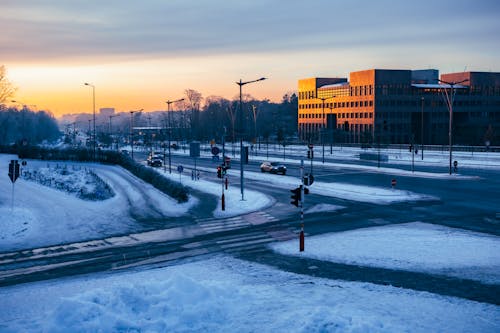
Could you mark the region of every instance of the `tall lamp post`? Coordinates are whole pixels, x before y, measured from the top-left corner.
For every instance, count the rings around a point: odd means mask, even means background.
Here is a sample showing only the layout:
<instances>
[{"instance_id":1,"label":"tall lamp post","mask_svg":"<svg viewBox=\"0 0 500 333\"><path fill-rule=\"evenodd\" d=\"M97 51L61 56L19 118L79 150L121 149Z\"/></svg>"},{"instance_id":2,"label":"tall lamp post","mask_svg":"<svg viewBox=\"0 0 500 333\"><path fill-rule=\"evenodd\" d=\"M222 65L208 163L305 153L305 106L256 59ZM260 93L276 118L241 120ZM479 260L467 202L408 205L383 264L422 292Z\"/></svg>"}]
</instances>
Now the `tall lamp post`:
<instances>
[{"instance_id":1,"label":"tall lamp post","mask_svg":"<svg viewBox=\"0 0 500 333\"><path fill-rule=\"evenodd\" d=\"M109 133L111 140L112 138L112 118L119 116L121 115L119 114L115 114L117 115L109 115ZM116 142L116 149L118 149L118 142ZM113 139L112 142L113 144ZM112 146L111 147L112 149Z\"/></svg>"},{"instance_id":2,"label":"tall lamp post","mask_svg":"<svg viewBox=\"0 0 500 333\"><path fill-rule=\"evenodd\" d=\"M240 86L239 87L240 110L239 118L240 128L240 184L241 196L241 200L244 200L244 180L243 157L243 119L242 96L242 86L248 84L256 82L265 80L267 78L263 77L262 78L255 80L243 82L240 78L240 81L235 83Z\"/></svg>"},{"instance_id":3,"label":"tall lamp post","mask_svg":"<svg viewBox=\"0 0 500 333\"><path fill-rule=\"evenodd\" d=\"M424 157L424 99L425 101L424 97L421 97L421 158L423 161Z\"/></svg>"},{"instance_id":4,"label":"tall lamp post","mask_svg":"<svg viewBox=\"0 0 500 333\"><path fill-rule=\"evenodd\" d=\"M129 111L130 113L130 136L131 152L131 156L132 160L134 158L133 141L133 127L134 123L133 114L137 112L141 112L144 110L142 109L134 111Z\"/></svg>"},{"instance_id":5,"label":"tall lamp post","mask_svg":"<svg viewBox=\"0 0 500 333\"><path fill-rule=\"evenodd\" d=\"M325 151L324 140L323 135L324 137L324 131L326 127L325 112L325 100L327 100L332 98L334 97L322 98L318 97L316 98L322 101L322 126L321 130L320 135L322 146L322 163L326 162L325 161Z\"/></svg>"},{"instance_id":6,"label":"tall lamp post","mask_svg":"<svg viewBox=\"0 0 500 333\"><path fill-rule=\"evenodd\" d=\"M470 81L467 79L457 82L447 82L439 79L439 82L449 85L450 89L449 95L446 88L442 89L443 96L448 107L449 111L449 134L448 132L449 140L449 174L452 175L452 131L453 111L453 107L455 91L455 86L465 82Z\"/></svg>"},{"instance_id":7,"label":"tall lamp post","mask_svg":"<svg viewBox=\"0 0 500 333\"><path fill-rule=\"evenodd\" d=\"M89 86L92 88L93 96L93 133L92 137L93 147L93 158L95 161L96 155L96 125L95 120L96 122L95 105L95 86L92 84L88 83L84 83L84 85Z\"/></svg>"},{"instance_id":8,"label":"tall lamp post","mask_svg":"<svg viewBox=\"0 0 500 333\"><path fill-rule=\"evenodd\" d=\"M168 147L169 167L169 173L171 173L171 118L170 114L171 110L170 109L170 105L173 103L180 102L185 100L185 98L182 98L177 100L171 101L170 100L166 101L167 105L168 125Z\"/></svg>"}]
</instances>

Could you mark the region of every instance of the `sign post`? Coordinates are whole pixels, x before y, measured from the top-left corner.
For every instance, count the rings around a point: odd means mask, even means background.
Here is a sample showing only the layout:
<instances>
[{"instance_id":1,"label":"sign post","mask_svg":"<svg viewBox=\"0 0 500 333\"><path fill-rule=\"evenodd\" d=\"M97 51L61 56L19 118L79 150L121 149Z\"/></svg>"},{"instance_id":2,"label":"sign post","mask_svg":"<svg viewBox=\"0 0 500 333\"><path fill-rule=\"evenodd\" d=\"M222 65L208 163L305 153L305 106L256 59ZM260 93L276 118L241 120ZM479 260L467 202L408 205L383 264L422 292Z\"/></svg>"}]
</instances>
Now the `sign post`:
<instances>
[{"instance_id":1,"label":"sign post","mask_svg":"<svg viewBox=\"0 0 500 333\"><path fill-rule=\"evenodd\" d=\"M11 210L13 210L14 202L14 184L17 179L18 179L20 172L20 166L18 160L11 160L10 164L9 165L9 170L8 175L11 180L12 184L12 188L11 205Z\"/></svg>"}]
</instances>

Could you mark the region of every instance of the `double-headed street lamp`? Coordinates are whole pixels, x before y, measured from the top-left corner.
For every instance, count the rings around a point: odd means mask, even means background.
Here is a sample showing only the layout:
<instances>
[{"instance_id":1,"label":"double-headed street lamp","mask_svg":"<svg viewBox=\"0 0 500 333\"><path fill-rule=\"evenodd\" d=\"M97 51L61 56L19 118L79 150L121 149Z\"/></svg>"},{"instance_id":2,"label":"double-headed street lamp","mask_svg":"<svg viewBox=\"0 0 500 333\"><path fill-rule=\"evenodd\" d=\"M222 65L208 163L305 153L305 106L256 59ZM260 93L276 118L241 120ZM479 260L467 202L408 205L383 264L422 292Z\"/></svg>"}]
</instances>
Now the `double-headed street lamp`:
<instances>
[{"instance_id":1,"label":"double-headed street lamp","mask_svg":"<svg viewBox=\"0 0 500 333\"><path fill-rule=\"evenodd\" d=\"M240 128L240 184L241 196L241 200L244 200L244 180L243 157L243 153L244 155L243 148L243 118L242 95L242 86L248 84L256 82L265 80L267 78L263 77L262 78L255 80L243 82L240 78L240 81L235 83L240 86L239 87L240 110L239 118Z\"/></svg>"},{"instance_id":2,"label":"double-headed street lamp","mask_svg":"<svg viewBox=\"0 0 500 333\"><path fill-rule=\"evenodd\" d=\"M439 82L449 85L450 89L449 95L446 87L442 89L443 96L448 107L449 111L449 168L449 174L452 175L452 131L453 111L453 107L455 91L455 86L465 82L470 81L467 79L457 82L447 82L439 79Z\"/></svg>"},{"instance_id":3,"label":"double-headed street lamp","mask_svg":"<svg viewBox=\"0 0 500 333\"><path fill-rule=\"evenodd\" d=\"M167 105L168 125L168 146L169 166L169 173L171 173L171 120L170 111L171 113L170 106L173 102L174 103L180 102L185 100L185 98L182 98L177 100L171 101L170 100L166 101Z\"/></svg>"},{"instance_id":4,"label":"double-headed street lamp","mask_svg":"<svg viewBox=\"0 0 500 333\"><path fill-rule=\"evenodd\" d=\"M95 161L96 155L96 125L95 120L96 122L95 105L95 86L92 84L88 83L84 83L84 85L92 87L93 97L93 136L92 140L93 142L93 158Z\"/></svg>"}]
</instances>

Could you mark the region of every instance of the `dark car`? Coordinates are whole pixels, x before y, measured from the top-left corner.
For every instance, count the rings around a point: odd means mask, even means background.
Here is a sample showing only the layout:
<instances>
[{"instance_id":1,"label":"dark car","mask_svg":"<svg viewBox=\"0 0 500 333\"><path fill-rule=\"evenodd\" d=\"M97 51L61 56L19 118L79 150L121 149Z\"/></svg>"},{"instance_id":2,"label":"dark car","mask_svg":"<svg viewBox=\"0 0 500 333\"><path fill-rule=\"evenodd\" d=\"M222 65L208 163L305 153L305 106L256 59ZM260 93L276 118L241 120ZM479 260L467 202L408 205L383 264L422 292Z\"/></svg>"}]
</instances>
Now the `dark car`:
<instances>
[{"instance_id":1,"label":"dark car","mask_svg":"<svg viewBox=\"0 0 500 333\"><path fill-rule=\"evenodd\" d=\"M147 164L150 166L157 167L161 167L163 161L162 156L154 154L150 154L147 159Z\"/></svg>"},{"instance_id":2,"label":"dark car","mask_svg":"<svg viewBox=\"0 0 500 333\"><path fill-rule=\"evenodd\" d=\"M275 174L280 174L285 175L287 170L286 166L277 162L263 162L260 167L262 173L263 172L267 172Z\"/></svg>"}]
</instances>

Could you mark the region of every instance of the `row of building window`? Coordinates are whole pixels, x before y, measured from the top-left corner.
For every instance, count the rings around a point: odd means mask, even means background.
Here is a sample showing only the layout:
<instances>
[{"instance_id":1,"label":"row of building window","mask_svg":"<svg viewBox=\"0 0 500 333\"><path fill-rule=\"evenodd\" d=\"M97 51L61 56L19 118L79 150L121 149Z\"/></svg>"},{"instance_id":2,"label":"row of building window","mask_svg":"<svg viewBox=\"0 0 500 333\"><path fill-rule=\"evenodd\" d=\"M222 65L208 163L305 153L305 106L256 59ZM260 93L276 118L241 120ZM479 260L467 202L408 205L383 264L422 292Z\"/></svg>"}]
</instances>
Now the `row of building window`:
<instances>
[{"instance_id":1,"label":"row of building window","mask_svg":"<svg viewBox=\"0 0 500 333\"><path fill-rule=\"evenodd\" d=\"M354 119L373 118L373 113L367 112L361 113L355 112L357 113L348 113L342 112L344 113L338 113L337 116L338 118L349 119ZM317 113L315 114L299 114L299 118L302 119L323 119L322 114Z\"/></svg>"},{"instance_id":2,"label":"row of building window","mask_svg":"<svg viewBox=\"0 0 500 333\"><path fill-rule=\"evenodd\" d=\"M352 107L350 108L361 107L372 107L373 105L373 100L368 100L370 101L361 101L343 102L339 102L325 103L325 108L330 109L343 108L347 108ZM314 103L312 104L301 104L299 105L299 109L322 109L323 106L322 103Z\"/></svg>"}]
</instances>

